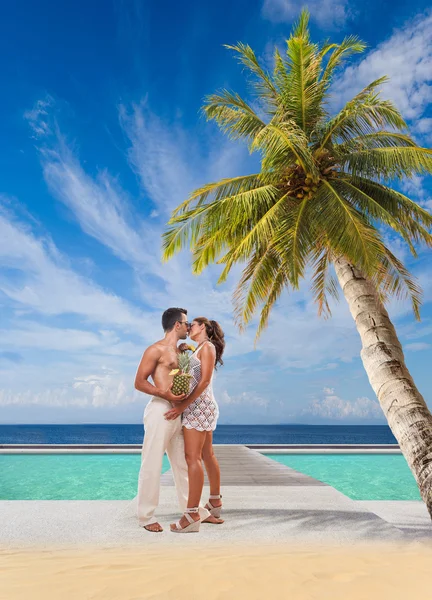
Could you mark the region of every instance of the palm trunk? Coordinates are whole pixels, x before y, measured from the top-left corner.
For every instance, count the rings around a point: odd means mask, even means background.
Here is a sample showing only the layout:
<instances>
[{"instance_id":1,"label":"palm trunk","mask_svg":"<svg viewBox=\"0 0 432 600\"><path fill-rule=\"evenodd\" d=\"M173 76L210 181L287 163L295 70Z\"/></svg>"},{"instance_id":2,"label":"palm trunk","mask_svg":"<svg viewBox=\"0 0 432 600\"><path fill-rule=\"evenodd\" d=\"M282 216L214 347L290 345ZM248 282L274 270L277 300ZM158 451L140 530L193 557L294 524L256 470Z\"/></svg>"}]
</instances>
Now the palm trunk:
<instances>
[{"instance_id":1,"label":"palm trunk","mask_svg":"<svg viewBox=\"0 0 432 600\"><path fill-rule=\"evenodd\" d=\"M389 425L416 480L422 497L432 519L432 417L405 364L402 348L388 314L379 298L373 285L351 264L345 258L340 258L335 261L336 273L351 313L355 321L362 343L361 357L371 385L378 399Z\"/></svg>"}]
</instances>

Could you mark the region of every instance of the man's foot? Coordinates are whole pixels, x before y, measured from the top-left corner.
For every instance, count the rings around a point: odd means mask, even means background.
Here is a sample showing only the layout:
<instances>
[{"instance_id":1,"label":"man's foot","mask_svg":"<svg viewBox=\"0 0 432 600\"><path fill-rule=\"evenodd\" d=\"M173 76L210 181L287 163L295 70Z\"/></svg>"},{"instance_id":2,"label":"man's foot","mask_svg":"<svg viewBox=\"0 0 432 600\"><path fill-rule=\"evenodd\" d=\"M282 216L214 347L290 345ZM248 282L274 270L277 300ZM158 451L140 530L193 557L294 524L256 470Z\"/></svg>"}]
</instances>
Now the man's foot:
<instances>
[{"instance_id":1,"label":"man's foot","mask_svg":"<svg viewBox=\"0 0 432 600\"><path fill-rule=\"evenodd\" d=\"M150 532L162 532L163 530L163 529L160 524L156 522L157 523L151 523L153 524L143 526L144 528L145 529Z\"/></svg>"},{"instance_id":2,"label":"man's foot","mask_svg":"<svg viewBox=\"0 0 432 600\"><path fill-rule=\"evenodd\" d=\"M203 520L202 523L219 524L225 523L224 522L224 520L220 518L218 518L212 515L210 515L207 519Z\"/></svg>"}]
</instances>

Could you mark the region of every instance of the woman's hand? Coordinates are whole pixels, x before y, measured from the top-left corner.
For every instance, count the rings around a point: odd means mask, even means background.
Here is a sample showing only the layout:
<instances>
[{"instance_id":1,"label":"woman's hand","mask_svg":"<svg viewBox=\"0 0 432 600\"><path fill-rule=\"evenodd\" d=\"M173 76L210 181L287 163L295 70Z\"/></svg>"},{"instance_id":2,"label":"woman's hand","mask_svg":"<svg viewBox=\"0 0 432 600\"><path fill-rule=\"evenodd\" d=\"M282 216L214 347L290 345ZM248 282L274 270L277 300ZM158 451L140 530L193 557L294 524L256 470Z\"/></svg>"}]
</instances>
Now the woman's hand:
<instances>
[{"instance_id":1,"label":"woman's hand","mask_svg":"<svg viewBox=\"0 0 432 600\"><path fill-rule=\"evenodd\" d=\"M171 409L167 412L164 415L165 419L168 420L173 420L180 416L183 412L185 407L181 406L181 404L178 404L177 406Z\"/></svg>"},{"instance_id":2,"label":"woman's hand","mask_svg":"<svg viewBox=\"0 0 432 600\"><path fill-rule=\"evenodd\" d=\"M185 351L189 350L189 345L186 343L182 343L178 346L178 350L181 352L187 352Z\"/></svg>"}]
</instances>

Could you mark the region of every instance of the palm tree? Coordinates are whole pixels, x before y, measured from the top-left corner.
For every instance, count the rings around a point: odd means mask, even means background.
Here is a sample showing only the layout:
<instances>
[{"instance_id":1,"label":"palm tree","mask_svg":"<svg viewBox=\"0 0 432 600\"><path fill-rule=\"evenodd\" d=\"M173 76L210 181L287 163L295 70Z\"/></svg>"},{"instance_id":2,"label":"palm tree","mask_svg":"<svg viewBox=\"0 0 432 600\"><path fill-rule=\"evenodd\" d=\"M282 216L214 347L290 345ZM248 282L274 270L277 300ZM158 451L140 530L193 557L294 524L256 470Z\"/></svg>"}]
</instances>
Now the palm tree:
<instances>
[{"instance_id":1,"label":"palm tree","mask_svg":"<svg viewBox=\"0 0 432 600\"><path fill-rule=\"evenodd\" d=\"M336 70L345 58L364 50L365 46L357 37L349 36L340 44L326 43L321 47L311 42L308 28L309 12L303 11L287 43L285 56L275 49L273 71L267 73L250 47L240 43L231 48L249 73L255 98L252 106L236 93L225 90L207 97L203 111L231 138L245 140L251 152L258 151L262 160L260 172L208 184L197 190L175 210L164 235L164 260L168 259L189 243L193 256L193 271L197 274L214 262L225 265L219 280L223 283L234 264L241 263L244 267L234 295L235 317L241 330L260 309L257 338L266 326L271 310L283 290L297 290L302 278L310 275L319 314L330 315L328 296L338 297L337 278L362 340L361 359L391 429L416 479L423 499L432 518L432 417L405 364L402 348L384 305L391 295L410 298L415 315L418 319L422 293L415 280L391 250L383 235L392 230L405 242L414 257L420 242L432 246L432 216L415 202L392 187L395 180L432 172L432 151L418 146L408 133L406 124L396 106L380 97L379 88L386 78L374 81L347 103L337 115L330 116L327 106L330 86Z\"/></svg>"}]
</instances>

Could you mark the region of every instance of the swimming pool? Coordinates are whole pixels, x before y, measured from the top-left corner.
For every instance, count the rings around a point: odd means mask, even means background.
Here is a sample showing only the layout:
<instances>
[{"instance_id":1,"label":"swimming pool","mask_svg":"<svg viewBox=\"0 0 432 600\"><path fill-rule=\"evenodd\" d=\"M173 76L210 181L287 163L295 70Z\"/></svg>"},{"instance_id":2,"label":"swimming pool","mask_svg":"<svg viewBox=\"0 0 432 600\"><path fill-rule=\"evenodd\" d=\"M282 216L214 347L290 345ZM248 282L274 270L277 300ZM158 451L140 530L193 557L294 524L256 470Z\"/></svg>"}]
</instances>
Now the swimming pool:
<instances>
[{"instance_id":1,"label":"swimming pool","mask_svg":"<svg viewBox=\"0 0 432 600\"><path fill-rule=\"evenodd\" d=\"M141 458L139 454L0 454L0 500L124 500L134 498L137 492L137 481ZM169 469L168 458L164 456L162 473Z\"/></svg>"},{"instance_id":2,"label":"swimming pool","mask_svg":"<svg viewBox=\"0 0 432 600\"><path fill-rule=\"evenodd\" d=\"M326 454L265 454L270 458L332 486L347 496L355 500L421 500L418 488L414 478L405 460L402 455L368 454Z\"/></svg>"},{"instance_id":3,"label":"swimming pool","mask_svg":"<svg viewBox=\"0 0 432 600\"><path fill-rule=\"evenodd\" d=\"M136 495L138 474L140 466L140 454L102 454L50 453L46 454L0 454L0 500L130 500ZM354 500L421 500L415 480L402 455L380 454L291 454L266 454L268 457L330 485ZM170 468L166 455L163 461L162 474Z\"/></svg>"}]
</instances>

